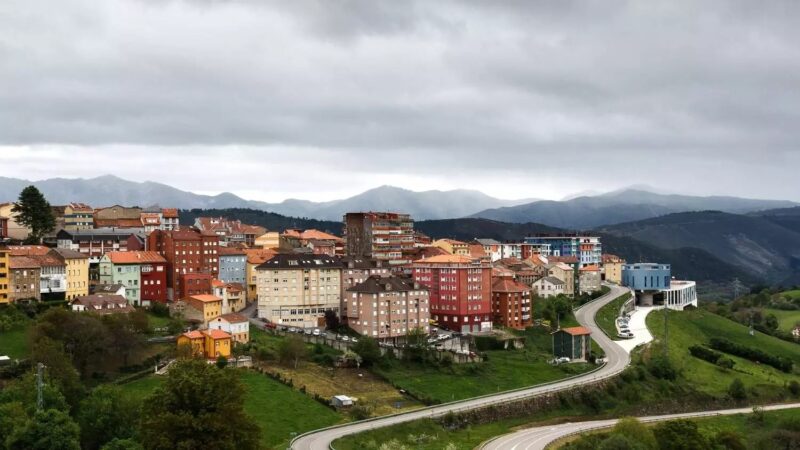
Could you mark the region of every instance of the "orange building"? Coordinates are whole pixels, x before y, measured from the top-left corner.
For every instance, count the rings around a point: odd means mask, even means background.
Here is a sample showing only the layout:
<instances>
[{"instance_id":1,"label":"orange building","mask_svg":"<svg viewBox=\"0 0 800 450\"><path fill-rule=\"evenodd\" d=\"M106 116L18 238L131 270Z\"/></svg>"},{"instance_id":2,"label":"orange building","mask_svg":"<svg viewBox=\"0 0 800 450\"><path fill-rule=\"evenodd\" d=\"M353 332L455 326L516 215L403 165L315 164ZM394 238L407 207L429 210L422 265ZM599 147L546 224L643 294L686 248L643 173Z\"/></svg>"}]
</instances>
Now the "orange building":
<instances>
[{"instance_id":1,"label":"orange building","mask_svg":"<svg viewBox=\"0 0 800 450\"><path fill-rule=\"evenodd\" d=\"M190 346L192 356L210 359L216 358L220 356L227 358L231 356L231 335L227 332L216 329L211 330L191 331L183 334L178 337L177 342L178 347L186 346Z\"/></svg>"},{"instance_id":2,"label":"orange building","mask_svg":"<svg viewBox=\"0 0 800 450\"><path fill-rule=\"evenodd\" d=\"M531 289L529 286L513 279L513 272L510 276L506 273L499 277L494 278L492 286L492 308L494 324L506 327L518 329L524 329L532 324L532 312Z\"/></svg>"}]
</instances>

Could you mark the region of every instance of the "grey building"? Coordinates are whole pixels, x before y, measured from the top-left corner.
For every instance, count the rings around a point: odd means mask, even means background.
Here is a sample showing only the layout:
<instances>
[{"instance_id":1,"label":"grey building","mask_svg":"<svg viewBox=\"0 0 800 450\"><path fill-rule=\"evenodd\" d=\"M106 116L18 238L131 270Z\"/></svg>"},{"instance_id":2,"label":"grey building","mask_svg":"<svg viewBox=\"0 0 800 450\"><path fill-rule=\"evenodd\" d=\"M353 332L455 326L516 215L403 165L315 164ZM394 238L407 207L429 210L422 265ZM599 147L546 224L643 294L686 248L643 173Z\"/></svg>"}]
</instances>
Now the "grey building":
<instances>
[{"instance_id":1,"label":"grey building","mask_svg":"<svg viewBox=\"0 0 800 450\"><path fill-rule=\"evenodd\" d=\"M220 247L219 252L219 279L226 283L239 283L246 286L246 275L247 255L243 249Z\"/></svg>"}]
</instances>

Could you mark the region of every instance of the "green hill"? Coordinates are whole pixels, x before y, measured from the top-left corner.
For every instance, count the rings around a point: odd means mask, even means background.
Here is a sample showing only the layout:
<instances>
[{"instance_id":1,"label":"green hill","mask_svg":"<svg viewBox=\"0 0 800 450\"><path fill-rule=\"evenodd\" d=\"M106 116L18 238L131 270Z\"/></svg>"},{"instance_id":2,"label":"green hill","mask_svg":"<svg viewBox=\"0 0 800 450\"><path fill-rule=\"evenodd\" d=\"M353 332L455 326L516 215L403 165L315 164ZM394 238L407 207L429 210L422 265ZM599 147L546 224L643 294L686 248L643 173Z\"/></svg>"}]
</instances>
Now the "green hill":
<instances>
[{"instance_id":1,"label":"green hill","mask_svg":"<svg viewBox=\"0 0 800 450\"><path fill-rule=\"evenodd\" d=\"M729 384L736 378L741 379L747 388L766 398L773 398L785 391L784 384L790 381L799 379L798 374L800 363L800 346L757 332L751 337L747 327L704 310L688 310L683 312L669 311L669 353L670 359L681 373L682 378L699 391L718 396L726 394ZM790 359L795 363L794 373L784 373L771 367L753 362L735 356L725 355L735 362L735 367L730 371L690 355L688 348L693 345L708 345L712 337L723 338L741 345L759 349L769 354ZM659 311L651 314L647 317L647 325L658 343L663 342L664 334L664 323L663 312Z\"/></svg>"}]
</instances>

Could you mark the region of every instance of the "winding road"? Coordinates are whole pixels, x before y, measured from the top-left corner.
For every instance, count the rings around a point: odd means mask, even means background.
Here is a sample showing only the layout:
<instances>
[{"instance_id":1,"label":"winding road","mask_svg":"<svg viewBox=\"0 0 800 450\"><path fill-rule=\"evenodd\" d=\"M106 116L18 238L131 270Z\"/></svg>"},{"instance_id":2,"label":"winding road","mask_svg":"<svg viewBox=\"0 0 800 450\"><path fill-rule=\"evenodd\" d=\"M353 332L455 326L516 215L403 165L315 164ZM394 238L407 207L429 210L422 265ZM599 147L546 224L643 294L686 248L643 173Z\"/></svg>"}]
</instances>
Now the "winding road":
<instances>
[{"instance_id":1,"label":"winding road","mask_svg":"<svg viewBox=\"0 0 800 450\"><path fill-rule=\"evenodd\" d=\"M295 450L329 450L332 442L339 438L372 429L386 427L419 419L439 417L449 412L459 412L522 399L553 392L561 391L613 377L625 369L630 362L630 357L622 348L604 334L595 323L594 316L600 308L624 293L628 290L609 284L610 292L574 311L578 322L592 331L592 337L606 354L607 363L595 371L546 384L429 407L409 412L341 425L309 432L296 437L291 443L291 448Z\"/></svg>"},{"instance_id":2,"label":"winding road","mask_svg":"<svg viewBox=\"0 0 800 450\"><path fill-rule=\"evenodd\" d=\"M479 448L482 450L543 450L551 443L559 439L578 434L614 426L620 419L610 419L606 420L590 421L532 428L523 430L496 438L485 443ZM652 416L637 418L642 422L654 422L680 419L752 413L752 408L740 408L712 411ZM800 408L800 403L773 405L761 407L763 411L768 411L786 409Z\"/></svg>"}]
</instances>

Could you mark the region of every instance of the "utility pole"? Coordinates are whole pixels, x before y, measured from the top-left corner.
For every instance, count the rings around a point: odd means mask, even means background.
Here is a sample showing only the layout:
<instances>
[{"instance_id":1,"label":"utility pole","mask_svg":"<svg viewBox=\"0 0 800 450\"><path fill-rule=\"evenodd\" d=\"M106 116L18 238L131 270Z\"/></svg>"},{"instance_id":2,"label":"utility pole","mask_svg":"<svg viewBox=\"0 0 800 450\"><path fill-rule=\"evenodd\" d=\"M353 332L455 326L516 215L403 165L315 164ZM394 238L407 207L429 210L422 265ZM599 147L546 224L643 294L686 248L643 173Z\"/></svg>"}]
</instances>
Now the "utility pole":
<instances>
[{"instance_id":1,"label":"utility pole","mask_svg":"<svg viewBox=\"0 0 800 450\"><path fill-rule=\"evenodd\" d=\"M668 360L668 309L666 299L664 301L664 327L665 331L664 346L664 355Z\"/></svg>"},{"instance_id":2,"label":"utility pole","mask_svg":"<svg viewBox=\"0 0 800 450\"><path fill-rule=\"evenodd\" d=\"M44 366L41 362L37 364L37 410L40 411L43 409L43 372Z\"/></svg>"},{"instance_id":3,"label":"utility pole","mask_svg":"<svg viewBox=\"0 0 800 450\"><path fill-rule=\"evenodd\" d=\"M738 277L733 279L733 287L734 295L733 300L735 300L739 297L739 292L742 286L738 278Z\"/></svg>"}]
</instances>

